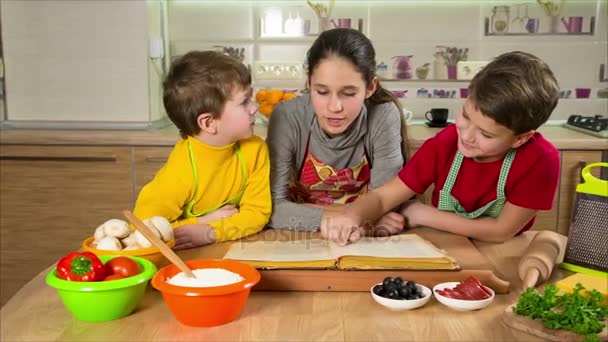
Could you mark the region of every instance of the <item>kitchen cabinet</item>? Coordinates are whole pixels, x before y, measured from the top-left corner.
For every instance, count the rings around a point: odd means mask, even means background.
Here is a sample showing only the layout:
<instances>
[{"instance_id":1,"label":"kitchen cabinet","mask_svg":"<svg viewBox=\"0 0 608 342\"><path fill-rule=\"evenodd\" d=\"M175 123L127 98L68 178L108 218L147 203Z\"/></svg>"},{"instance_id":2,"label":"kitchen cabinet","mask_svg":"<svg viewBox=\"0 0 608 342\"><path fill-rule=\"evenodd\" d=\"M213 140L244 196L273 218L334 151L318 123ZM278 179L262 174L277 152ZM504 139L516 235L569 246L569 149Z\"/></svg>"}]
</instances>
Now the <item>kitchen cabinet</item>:
<instances>
[{"instance_id":1,"label":"kitchen cabinet","mask_svg":"<svg viewBox=\"0 0 608 342\"><path fill-rule=\"evenodd\" d=\"M608 162L608 151L563 151L561 154L561 171L560 182L558 192L559 199L558 208L558 213L557 232L561 234L568 235L572 212L574 206L576 194L576 187L579 183L581 179L581 170L587 164L603 161ZM591 173L596 177L600 177L601 168L594 168Z\"/></svg>"},{"instance_id":2,"label":"kitchen cabinet","mask_svg":"<svg viewBox=\"0 0 608 342\"><path fill-rule=\"evenodd\" d=\"M79 243L92 234L95 228L107 219L121 217L121 210L131 208L133 195L131 176L131 148L127 147L28 146L4 145L0 151L0 205L1 219L0 223L1 243L1 299L3 304L22 286L40 272L68 252L79 249Z\"/></svg>"},{"instance_id":3,"label":"kitchen cabinet","mask_svg":"<svg viewBox=\"0 0 608 342\"><path fill-rule=\"evenodd\" d=\"M133 174L134 180L134 193L133 205L141 189L144 186L151 181L157 172L166 162L173 148L171 147L135 147L134 150Z\"/></svg>"}]
</instances>

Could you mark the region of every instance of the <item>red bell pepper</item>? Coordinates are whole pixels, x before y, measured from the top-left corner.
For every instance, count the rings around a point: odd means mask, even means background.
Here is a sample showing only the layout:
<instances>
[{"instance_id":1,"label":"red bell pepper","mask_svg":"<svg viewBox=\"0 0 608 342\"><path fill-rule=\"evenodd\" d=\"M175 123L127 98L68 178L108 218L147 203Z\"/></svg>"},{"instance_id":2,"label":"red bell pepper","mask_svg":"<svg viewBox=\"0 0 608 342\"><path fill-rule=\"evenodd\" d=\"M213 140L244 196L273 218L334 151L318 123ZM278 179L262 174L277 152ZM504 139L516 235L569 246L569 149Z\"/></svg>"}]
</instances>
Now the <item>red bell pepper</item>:
<instances>
[{"instance_id":1,"label":"red bell pepper","mask_svg":"<svg viewBox=\"0 0 608 342\"><path fill-rule=\"evenodd\" d=\"M90 252L73 252L60 259L56 267L57 277L65 280L74 281L90 282L91 281L102 281L105 276L105 266L101 260L94 254Z\"/></svg>"}]
</instances>

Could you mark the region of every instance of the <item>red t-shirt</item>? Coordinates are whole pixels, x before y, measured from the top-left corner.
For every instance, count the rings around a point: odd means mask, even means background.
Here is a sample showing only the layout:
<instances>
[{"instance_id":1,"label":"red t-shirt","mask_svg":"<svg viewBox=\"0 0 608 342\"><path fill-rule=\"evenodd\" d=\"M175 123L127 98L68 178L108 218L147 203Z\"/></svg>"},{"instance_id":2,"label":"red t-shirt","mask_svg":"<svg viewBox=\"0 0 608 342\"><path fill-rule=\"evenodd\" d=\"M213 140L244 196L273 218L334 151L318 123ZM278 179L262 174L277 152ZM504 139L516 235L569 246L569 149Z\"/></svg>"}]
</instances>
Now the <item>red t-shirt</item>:
<instances>
[{"instance_id":1,"label":"red t-shirt","mask_svg":"<svg viewBox=\"0 0 608 342\"><path fill-rule=\"evenodd\" d=\"M505 194L508 202L516 206L538 210L551 210L557 187L560 168L559 151L537 131L525 144L519 147L509 172L505 187ZM433 138L428 139L407 163L399 173L399 177L409 188L422 195L431 184L436 184L432 196L432 204L437 208L440 191L443 187L457 150L457 132L454 124L437 133ZM451 193L459 202L467 212L471 212L496 199L496 188L502 164L504 158L493 162L481 163L465 157L463 161ZM534 222L533 218L521 231L529 229Z\"/></svg>"}]
</instances>

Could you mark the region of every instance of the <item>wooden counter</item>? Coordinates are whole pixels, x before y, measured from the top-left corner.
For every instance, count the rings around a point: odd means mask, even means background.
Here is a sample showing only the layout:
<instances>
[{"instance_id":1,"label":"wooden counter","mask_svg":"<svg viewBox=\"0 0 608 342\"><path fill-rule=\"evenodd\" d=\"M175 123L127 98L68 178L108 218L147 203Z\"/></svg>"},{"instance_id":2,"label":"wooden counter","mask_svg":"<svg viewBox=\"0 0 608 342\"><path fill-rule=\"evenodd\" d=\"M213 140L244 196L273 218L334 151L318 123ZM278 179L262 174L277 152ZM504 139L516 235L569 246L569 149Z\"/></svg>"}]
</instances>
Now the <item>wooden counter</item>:
<instances>
[{"instance_id":1,"label":"wooden counter","mask_svg":"<svg viewBox=\"0 0 608 342\"><path fill-rule=\"evenodd\" d=\"M374 302L369 293L361 292L275 292L253 291L243 312L237 320L223 326L210 328L197 328L184 326L177 322L168 310L159 293L150 287L138 309L128 317L115 321L99 323L88 323L75 320L62 305L55 290L45 285L44 279L48 269L33 279L16 294L1 310L1 341L69 341L143 341L160 340L185 341L189 340L204 341L305 341L320 340L335 341L412 340L437 341L441 340L484 341L517 340L535 341L539 339L506 327L501 321L501 316L506 307L514 302L519 295L514 291L505 295L498 295L490 306L480 311L470 312L452 311L432 298L424 307L412 311L392 312ZM517 289L521 284L517 275L518 260L536 232L527 232L505 243L497 244L476 242L477 247L503 276L512 282L512 288ZM180 252L184 259L198 258L213 254L221 245ZM567 273L555 268L551 282L563 278Z\"/></svg>"},{"instance_id":2,"label":"wooden counter","mask_svg":"<svg viewBox=\"0 0 608 342\"><path fill-rule=\"evenodd\" d=\"M177 130L173 125L162 129L133 131L127 130L41 130L3 129L0 133L0 144L23 145L84 145L93 146L97 145L104 146L171 146L180 138ZM538 130L560 150L608 150L608 139L603 139L557 126L543 126ZM436 128L430 128L422 124L408 126L408 135L411 149L417 149L427 139L435 135L440 129ZM257 125L255 129L256 134L262 137L266 137L267 126Z\"/></svg>"}]
</instances>

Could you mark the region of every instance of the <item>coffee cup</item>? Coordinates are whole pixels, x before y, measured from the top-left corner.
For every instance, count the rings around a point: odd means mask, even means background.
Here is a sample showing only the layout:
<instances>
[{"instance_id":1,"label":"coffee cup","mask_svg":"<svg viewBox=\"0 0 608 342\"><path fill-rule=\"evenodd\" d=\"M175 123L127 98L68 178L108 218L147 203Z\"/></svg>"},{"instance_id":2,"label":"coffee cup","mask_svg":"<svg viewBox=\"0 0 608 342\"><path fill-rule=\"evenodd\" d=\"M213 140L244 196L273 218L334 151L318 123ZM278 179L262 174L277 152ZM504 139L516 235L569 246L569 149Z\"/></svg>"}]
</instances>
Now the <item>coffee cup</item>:
<instances>
[{"instance_id":1,"label":"coffee cup","mask_svg":"<svg viewBox=\"0 0 608 342\"><path fill-rule=\"evenodd\" d=\"M447 108L432 108L431 110L426 112L425 114L425 118L429 121L435 124L443 124L447 122L448 115L449 111Z\"/></svg>"}]
</instances>

